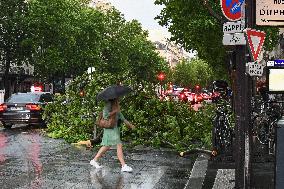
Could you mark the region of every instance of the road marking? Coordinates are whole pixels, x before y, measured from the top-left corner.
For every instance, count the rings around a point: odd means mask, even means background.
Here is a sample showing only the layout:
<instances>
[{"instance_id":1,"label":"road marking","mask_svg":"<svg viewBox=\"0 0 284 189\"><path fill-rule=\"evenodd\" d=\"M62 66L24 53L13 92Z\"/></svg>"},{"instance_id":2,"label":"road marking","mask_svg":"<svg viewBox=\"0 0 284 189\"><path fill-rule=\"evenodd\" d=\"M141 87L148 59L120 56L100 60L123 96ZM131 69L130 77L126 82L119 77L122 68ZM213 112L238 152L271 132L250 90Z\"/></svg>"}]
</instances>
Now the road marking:
<instances>
[{"instance_id":1,"label":"road marking","mask_svg":"<svg viewBox=\"0 0 284 189\"><path fill-rule=\"evenodd\" d=\"M184 189L202 189L203 182L205 178L206 173L208 165L208 157L207 159L204 155L200 155L196 160L193 166L190 177L185 186Z\"/></svg>"}]
</instances>

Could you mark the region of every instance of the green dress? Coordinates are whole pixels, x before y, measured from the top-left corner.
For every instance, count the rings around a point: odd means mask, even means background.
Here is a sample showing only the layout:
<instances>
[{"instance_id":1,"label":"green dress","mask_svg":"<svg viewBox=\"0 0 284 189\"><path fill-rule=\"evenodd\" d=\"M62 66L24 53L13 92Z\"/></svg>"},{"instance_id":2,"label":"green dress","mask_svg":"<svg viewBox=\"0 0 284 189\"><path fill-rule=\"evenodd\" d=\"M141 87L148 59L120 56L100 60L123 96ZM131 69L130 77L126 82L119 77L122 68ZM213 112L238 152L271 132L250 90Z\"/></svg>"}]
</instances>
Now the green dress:
<instances>
[{"instance_id":1,"label":"green dress","mask_svg":"<svg viewBox=\"0 0 284 189\"><path fill-rule=\"evenodd\" d=\"M122 113L120 112L119 111L116 115L116 125L111 129L104 129L103 133L103 137L102 140L101 145L106 146L111 146L116 145L121 143L120 134L120 127L118 127L118 123L117 125L119 119L123 122L125 119ZM103 117L104 119L108 119L109 118L109 114L111 110L111 105L109 102L104 108L103 113Z\"/></svg>"}]
</instances>

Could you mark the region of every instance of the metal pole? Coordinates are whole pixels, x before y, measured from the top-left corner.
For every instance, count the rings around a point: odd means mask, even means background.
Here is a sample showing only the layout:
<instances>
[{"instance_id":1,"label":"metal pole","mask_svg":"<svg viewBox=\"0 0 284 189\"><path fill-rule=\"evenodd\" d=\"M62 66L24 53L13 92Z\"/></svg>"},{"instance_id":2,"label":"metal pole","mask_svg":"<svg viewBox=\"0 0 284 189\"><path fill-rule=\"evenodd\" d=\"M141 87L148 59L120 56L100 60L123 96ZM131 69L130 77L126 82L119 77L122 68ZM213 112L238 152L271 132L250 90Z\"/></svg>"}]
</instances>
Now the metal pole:
<instances>
[{"instance_id":1,"label":"metal pole","mask_svg":"<svg viewBox=\"0 0 284 189\"><path fill-rule=\"evenodd\" d=\"M235 153L236 166L235 177L236 179L235 188L246 189L250 188L251 178L250 180L251 170L251 156L252 134L250 126L251 104L251 94L252 88L250 75L246 74L246 61L247 63L246 55L248 51L246 46L236 46L236 70L237 74L236 85L236 93L235 97L236 107L236 126L235 130L236 134L236 146ZM246 28L251 28L253 25L253 16L252 12L253 6L253 0L246 0L245 13Z\"/></svg>"},{"instance_id":2,"label":"metal pole","mask_svg":"<svg viewBox=\"0 0 284 189\"><path fill-rule=\"evenodd\" d=\"M245 47L243 46L236 46L236 75L237 73L236 82L236 86L235 103L236 103L235 107L236 117L235 138L235 167L236 165L235 174L235 188L242 189L244 188L245 184L244 164L245 158L245 149L244 151L245 143L245 119L243 111L245 111L245 106L246 102L245 97L245 83L246 85L245 78Z\"/></svg>"},{"instance_id":3,"label":"metal pole","mask_svg":"<svg viewBox=\"0 0 284 189\"><path fill-rule=\"evenodd\" d=\"M253 92L253 87L255 87L252 82L253 82L251 77L247 74L246 75L246 85L247 89L246 96L247 101L246 102L247 106L245 115L246 117L246 127L245 131L247 144L246 143L245 154L245 161L246 159L245 166L245 171L246 169L245 176L245 184L246 182L245 188L251 188L251 184L252 166L252 159L253 153L252 155L253 144L252 131L251 118L251 99ZM254 27L255 13L254 15L255 5L255 1L253 0L246 0L246 24L247 28L252 28ZM246 53L248 53L248 50L246 50Z\"/></svg>"}]
</instances>

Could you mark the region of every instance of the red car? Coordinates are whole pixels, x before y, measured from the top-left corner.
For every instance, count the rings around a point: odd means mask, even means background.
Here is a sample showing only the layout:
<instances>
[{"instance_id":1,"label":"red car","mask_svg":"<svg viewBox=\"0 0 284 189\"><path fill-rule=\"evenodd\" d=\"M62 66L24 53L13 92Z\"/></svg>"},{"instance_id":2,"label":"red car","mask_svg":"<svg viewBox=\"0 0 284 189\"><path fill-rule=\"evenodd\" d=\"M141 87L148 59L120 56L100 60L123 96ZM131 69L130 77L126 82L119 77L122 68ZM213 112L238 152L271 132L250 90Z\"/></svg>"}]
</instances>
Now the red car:
<instances>
[{"instance_id":1,"label":"red car","mask_svg":"<svg viewBox=\"0 0 284 189\"><path fill-rule=\"evenodd\" d=\"M203 101L203 97L201 93L197 93L199 94L195 94L194 100L195 98L195 103L201 103Z\"/></svg>"}]
</instances>

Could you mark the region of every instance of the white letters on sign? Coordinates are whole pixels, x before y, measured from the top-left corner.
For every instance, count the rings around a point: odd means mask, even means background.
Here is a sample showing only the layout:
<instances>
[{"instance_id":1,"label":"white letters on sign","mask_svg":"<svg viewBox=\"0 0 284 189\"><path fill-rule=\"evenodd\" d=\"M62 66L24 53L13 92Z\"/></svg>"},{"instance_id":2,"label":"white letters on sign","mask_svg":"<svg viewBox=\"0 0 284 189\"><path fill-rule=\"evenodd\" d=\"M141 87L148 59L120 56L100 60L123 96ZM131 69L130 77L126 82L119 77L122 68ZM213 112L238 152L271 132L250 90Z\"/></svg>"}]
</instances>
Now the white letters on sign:
<instances>
[{"instance_id":1,"label":"white letters on sign","mask_svg":"<svg viewBox=\"0 0 284 189\"><path fill-rule=\"evenodd\" d=\"M246 65L248 69L247 73L251 76L262 76L263 72L264 65L263 67L263 65L256 62L248 62Z\"/></svg>"},{"instance_id":2,"label":"white letters on sign","mask_svg":"<svg viewBox=\"0 0 284 189\"><path fill-rule=\"evenodd\" d=\"M240 21L236 22L227 22L223 24L223 32L226 33L242 33L245 28L245 23Z\"/></svg>"},{"instance_id":3,"label":"white letters on sign","mask_svg":"<svg viewBox=\"0 0 284 189\"><path fill-rule=\"evenodd\" d=\"M236 33L232 34L224 34L223 39L223 45L246 45L246 40L244 34L245 33Z\"/></svg>"}]
</instances>

